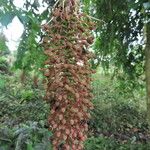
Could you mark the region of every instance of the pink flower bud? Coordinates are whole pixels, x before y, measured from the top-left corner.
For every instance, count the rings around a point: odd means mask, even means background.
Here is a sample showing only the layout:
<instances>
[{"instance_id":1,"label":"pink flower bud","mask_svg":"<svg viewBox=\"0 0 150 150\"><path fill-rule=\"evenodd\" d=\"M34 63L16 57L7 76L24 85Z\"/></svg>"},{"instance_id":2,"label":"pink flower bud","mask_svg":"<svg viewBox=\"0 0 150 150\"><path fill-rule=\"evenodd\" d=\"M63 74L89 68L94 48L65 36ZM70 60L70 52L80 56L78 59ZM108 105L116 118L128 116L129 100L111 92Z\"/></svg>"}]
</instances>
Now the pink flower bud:
<instances>
[{"instance_id":1,"label":"pink flower bud","mask_svg":"<svg viewBox=\"0 0 150 150\"><path fill-rule=\"evenodd\" d=\"M51 111L51 114L54 114L55 110L53 108Z\"/></svg>"},{"instance_id":2,"label":"pink flower bud","mask_svg":"<svg viewBox=\"0 0 150 150\"><path fill-rule=\"evenodd\" d=\"M66 144L64 145L65 149L66 150L70 150L70 146Z\"/></svg>"},{"instance_id":3,"label":"pink flower bud","mask_svg":"<svg viewBox=\"0 0 150 150\"><path fill-rule=\"evenodd\" d=\"M63 140L66 140L67 138L67 136L65 135L63 135Z\"/></svg>"},{"instance_id":4,"label":"pink flower bud","mask_svg":"<svg viewBox=\"0 0 150 150\"><path fill-rule=\"evenodd\" d=\"M56 135L58 137L60 137L61 133L62 132L57 132Z\"/></svg>"},{"instance_id":5,"label":"pink flower bud","mask_svg":"<svg viewBox=\"0 0 150 150\"><path fill-rule=\"evenodd\" d=\"M64 113L66 109L64 108L63 108L60 110Z\"/></svg>"},{"instance_id":6,"label":"pink flower bud","mask_svg":"<svg viewBox=\"0 0 150 150\"><path fill-rule=\"evenodd\" d=\"M66 120L64 118L62 121L63 124L66 124Z\"/></svg>"},{"instance_id":7,"label":"pink flower bud","mask_svg":"<svg viewBox=\"0 0 150 150\"><path fill-rule=\"evenodd\" d=\"M57 124L53 124L55 125L51 126L55 129L57 128Z\"/></svg>"},{"instance_id":8,"label":"pink flower bud","mask_svg":"<svg viewBox=\"0 0 150 150\"><path fill-rule=\"evenodd\" d=\"M74 124L74 120L71 119L70 122L71 126L72 125Z\"/></svg>"},{"instance_id":9,"label":"pink flower bud","mask_svg":"<svg viewBox=\"0 0 150 150\"><path fill-rule=\"evenodd\" d=\"M68 136L70 134L70 130L68 129L67 128L65 132Z\"/></svg>"},{"instance_id":10,"label":"pink flower bud","mask_svg":"<svg viewBox=\"0 0 150 150\"><path fill-rule=\"evenodd\" d=\"M53 143L51 144L56 145L57 143L57 141L55 140L51 142Z\"/></svg>"},{"instance_id":11,"label":"pink flower bud","mask_svg":"<svg viewBox=\"0 0 150 150\"><path fill-rule=\"evenodd\" d=\"M59 116L59 120L62 120L63 119L63 115L61 113Z\"/></svg>"}]
</instances>

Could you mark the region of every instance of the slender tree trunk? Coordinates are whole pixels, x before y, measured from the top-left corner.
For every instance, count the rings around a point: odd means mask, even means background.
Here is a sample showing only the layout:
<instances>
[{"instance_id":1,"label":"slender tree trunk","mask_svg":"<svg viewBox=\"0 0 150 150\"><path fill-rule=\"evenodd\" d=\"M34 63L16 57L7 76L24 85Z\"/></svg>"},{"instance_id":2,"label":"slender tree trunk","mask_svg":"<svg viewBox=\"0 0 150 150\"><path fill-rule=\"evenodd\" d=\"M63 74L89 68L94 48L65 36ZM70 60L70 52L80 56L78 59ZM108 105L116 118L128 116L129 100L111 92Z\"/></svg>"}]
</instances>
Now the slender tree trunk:
<instances>
[{"instance_id":1,"label":"slender tree trunk","mask_svg":"<svg viewBox=\"0 0 150 150\"><path fill-rule=\"evenodd\" d=\"M147 23L146 26L146 40L145 55L146 59L145 60L145 66L146 68L145 67L146 78L146 82L147 96L147 119L150 126L150 23Z\"/></svg>"}]
</instances>

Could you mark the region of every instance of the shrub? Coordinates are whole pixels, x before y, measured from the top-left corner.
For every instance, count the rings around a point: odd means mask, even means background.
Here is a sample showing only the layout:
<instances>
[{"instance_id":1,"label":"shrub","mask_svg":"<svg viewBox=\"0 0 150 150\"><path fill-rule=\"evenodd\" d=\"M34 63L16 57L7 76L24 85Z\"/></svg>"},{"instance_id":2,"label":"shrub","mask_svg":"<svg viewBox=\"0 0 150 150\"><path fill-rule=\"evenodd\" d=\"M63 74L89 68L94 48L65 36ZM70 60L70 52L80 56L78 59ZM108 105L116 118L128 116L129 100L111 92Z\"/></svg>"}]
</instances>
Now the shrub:
<instances>
[{"instance_id":1,"label":"shrub","mask_svg":"<svg viewBox=\"0 0 150 150\"><path fill-rule=\"evenodd\" d=\"M134 143L135 144L129 143L118 143L115 139L111 138L100 137L96 138L92 137L88 139L85 143L85 150L149 150L150 144L150 143L145 144L137 143L136 144Z\"/></svg>"},{"instance_id":2,"label":"shrub","mask_svg":"<svg viewBox=\"0 0 150 150\"><path fill-rule=\"evenodd\" d=\"M44 124L43 123L31 122L31 121L26 124L20 124L15 127L12 129L7 127L1 126L0 127L0 149L3 150L52 150L51 144L49 140L52 134L51 133L51 132L44 128Z\"/></svg>"}]
</instances>

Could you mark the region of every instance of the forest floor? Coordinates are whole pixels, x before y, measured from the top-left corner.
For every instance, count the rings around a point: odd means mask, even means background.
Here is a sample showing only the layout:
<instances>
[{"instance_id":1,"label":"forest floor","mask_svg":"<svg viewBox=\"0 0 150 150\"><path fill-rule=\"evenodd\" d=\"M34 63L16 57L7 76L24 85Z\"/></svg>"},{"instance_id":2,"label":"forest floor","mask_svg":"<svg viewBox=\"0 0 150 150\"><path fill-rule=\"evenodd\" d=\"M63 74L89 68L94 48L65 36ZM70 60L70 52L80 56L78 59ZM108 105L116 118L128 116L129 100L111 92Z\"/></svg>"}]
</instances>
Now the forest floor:
<instances>
[{"instance_id":1,"label":"forest floor","mask_svg":"<svg viewBox=\"0 0 150 150\"><path fill-rule=\"evenodd\" d=\"M95 74L93 84L92 82L94 97L93 102L95 107L93 111L91 111L92 117L90 121L88 122L89 126L88 139L85 143L85 150L150 150L150 134L148 126L145 115L145 89L142 87L133 91L132 89L126 89L127 86L122 84L118 80L112 81L110 77L99 74ZM47 127L47 116L49 112L49 106L42 99L44 92L42 85L42 81L38 83L39 87L35 87L33 82L31 78L27 78L23 84L21 83L18 75L7 76L1 75L0 78L0 134L0 150L51 150L51 144L49 140L52 134Z\"/></svg>"}]
</instances>

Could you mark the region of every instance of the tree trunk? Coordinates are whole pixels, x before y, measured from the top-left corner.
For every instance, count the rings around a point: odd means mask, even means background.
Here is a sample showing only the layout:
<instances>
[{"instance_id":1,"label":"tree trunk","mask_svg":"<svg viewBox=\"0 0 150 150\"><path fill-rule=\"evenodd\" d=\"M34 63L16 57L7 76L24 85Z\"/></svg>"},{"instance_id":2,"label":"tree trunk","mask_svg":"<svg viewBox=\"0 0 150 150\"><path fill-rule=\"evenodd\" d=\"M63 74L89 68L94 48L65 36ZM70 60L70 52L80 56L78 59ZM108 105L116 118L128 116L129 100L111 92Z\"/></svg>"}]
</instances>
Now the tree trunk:
<instances>
[{"instance_id":1,"label":"tree trunk","mask_svg":"<svg viewBox=\"0 0 150 150\"><path fill-rule=\"evenodd\" d=\"M147 119L150 126L150 23L147 23L146 26L146 41L145 54L145 58L146 56L145 61L145 65L146 69L145 67L146 79L146 83L147 97Z\"/></svg>"}]
</instances>

